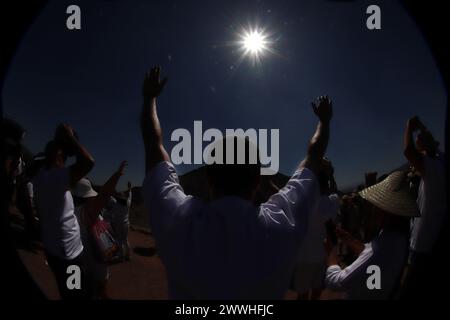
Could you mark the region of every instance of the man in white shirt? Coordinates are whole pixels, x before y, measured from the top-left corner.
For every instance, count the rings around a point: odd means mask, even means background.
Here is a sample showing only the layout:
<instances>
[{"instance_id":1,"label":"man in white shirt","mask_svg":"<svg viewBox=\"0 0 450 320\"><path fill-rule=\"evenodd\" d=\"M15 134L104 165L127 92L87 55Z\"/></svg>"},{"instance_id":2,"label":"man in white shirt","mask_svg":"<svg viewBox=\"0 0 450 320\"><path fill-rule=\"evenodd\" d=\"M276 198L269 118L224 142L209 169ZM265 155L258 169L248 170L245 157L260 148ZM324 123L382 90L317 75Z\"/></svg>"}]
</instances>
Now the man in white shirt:
<instances>
[{"instance_id":1,"label":"man in white shirt","mask_svg":"<svg viewBox=\"0 0 450 320\"><path fill-rule=\"evenodd\" d=\"M80 228L74 212L74 205L70 189L91 170L94 164L94 160L87 150L77 140L71 127L67 125L61 125L57 130L57 139L51 141L47 144L45 152L46 158L46 165L37 175L33 181L36 204L40 214L41 235L48 263L56 278L61 299L72 299L89 298L90 290L87 284L83 258L83 247L80 235ZM78 266L81 271L81 288L68 288L67 279L73 272L67 268L72 265ZM65 167L67 157L73 153L76 157L76 162L70 167Z\"/></svg>"},{"instance_id":2,"label":"man in white shirt","mask_svg":"<svg viewBox=\"0 0 450 320\"><path fill-rule=\"evenodd\" d=\"M170 298L179 299L282 299L288 287L298 249L305 232L310 214L314 211L319 195L319 189L316 175L320 170L320 164L328 143L330 121L332 114L331 101L326 97L319 98L313 109L319 120L317 130L311 141L307 156L286 185L258 208L252 202L260 177L260 164L227 165L213 164L206 167L213 201L207 203L185 194L179 183L177 174L162 143L161 130L156 110L156 98L162 90L166 81L159 79L160 67L155 67L146 75L143 88L144 102L141 115L141 127L145 148L146 178L143 185L143 194L145 206L149 212L149 218L160 256L167 270ZM245 143L247 154L251 147L247 139Z\"/></svg>"},{"instance_id":3,"label":"man in white shirt","mask_svg":"<svg viewBox=\"0 0 450 320\"><path fill-rule=\"evenodd\" d=\"M326 246L328 257L327 261L328 267L325 281L328 288L345 293L343 298L354 300L390 299L394 297L399 286L400 280L407 256L407 246L410 218L419 215L418 209L409 189L406 173L401 171L397 171L390 174L386 179L375 185L360 191L360 196L371 204L371 210L365 213L368 217L368 226L379 231L378 235L373 238L371 242L364 244L354 238L346 231L337 228L337 234L347 246L357 257L355 261L345 268L341 267L337 252L337 247L327 239Z\"/></svg>"},{"instance_id":4,"label":"man in white shirt","mask_svg":"<svg viewBox=\"0 0 450 320\"><path fill-rule=\"evenodd\" d=\"M417 200L421 216L413 220L410 243L410 265L406 279L404 297L410 297L429 296L431 288L436 281L431 279L436 273L434 268L439 268L440 263L435 259L442 253L435 248L446 218L447 210L445 155L439 151L437 143L431 133L416 116L408 120L404 136L404 155L421 177ZM414 144L413 135L415 131L419 132Z\"/></svg>"}]
</instances>

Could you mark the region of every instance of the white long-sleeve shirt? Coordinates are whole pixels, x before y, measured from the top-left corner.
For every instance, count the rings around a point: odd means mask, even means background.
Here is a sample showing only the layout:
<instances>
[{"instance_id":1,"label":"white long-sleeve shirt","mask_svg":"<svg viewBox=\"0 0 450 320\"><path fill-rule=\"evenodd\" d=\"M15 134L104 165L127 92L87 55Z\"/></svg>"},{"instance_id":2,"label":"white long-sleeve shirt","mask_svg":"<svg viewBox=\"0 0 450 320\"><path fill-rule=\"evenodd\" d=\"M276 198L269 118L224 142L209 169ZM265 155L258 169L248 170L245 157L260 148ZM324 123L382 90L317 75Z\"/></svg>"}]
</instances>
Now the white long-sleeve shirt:
<instances>
[{"instance_id":1,"label":"white long-sleeve shirt","mask_svg":"<svg viewBox=\"0 0 450 320\"><path fill-rule=\"evenodd\" d=\"M354 300L389 299L402 272L407 254L407 238L401 234L386 230L383 231L369 243L365 244L365 248L355 261L350 265L344 269L337 265L328 266L325 282L327 287L337 291L341 291L345 292L345 299ZM380 269L381 288L370 290L367 285L367 280L373 274L368 272L368 267L372 265L378 266Z\"/></svg>"},{"instance_id":2,"label":"white long-sleeve shirt","mask_svg":"<svg viewBox=\"0 0 450 320\"><path fill-rule=\"evenodd\" d=\"M147 176L143 185L143 194L145 205L149 213L150 222L160 256L167 270L170 298L179 299L282 299L287 290L295 262L296 254L306 229L310 213L314 211L319 195L319 188L315 175L308 169L297 170L285 187L259 207L239 197L226 197L207 203L185 194L179 183L175 169L170 162L160 162Z\"/></svg>"}]
</instances>

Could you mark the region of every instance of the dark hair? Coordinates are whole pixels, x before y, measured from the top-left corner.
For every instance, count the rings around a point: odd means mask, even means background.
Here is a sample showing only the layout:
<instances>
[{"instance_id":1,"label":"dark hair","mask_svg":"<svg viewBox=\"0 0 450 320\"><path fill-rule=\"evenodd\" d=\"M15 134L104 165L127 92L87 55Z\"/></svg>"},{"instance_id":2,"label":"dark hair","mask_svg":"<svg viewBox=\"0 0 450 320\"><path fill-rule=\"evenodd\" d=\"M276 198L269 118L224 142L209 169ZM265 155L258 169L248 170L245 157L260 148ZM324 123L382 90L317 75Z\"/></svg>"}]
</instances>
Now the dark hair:
<instances>
[{"instance_id":1,"label":"dark hair","mask_svg":"<svg viewBox=\"0 0 450 320\"><path fill-rule=\"evenodd\" d=\"M234 154L234 159L233 164L226 164L226 161L224 160L224 164L220 164L214 163L206 166L206 170L209 182L213 190L225 196L235 195L246 198L249 197L256 188L259 182L261 166L259 157L259 153L257 149L257 158L256 163L250 163L250 153L251 145L249 139L245 137L245 164L237 164L238 137L234 136L233 138ZM227 150L226 149L227 144L222 141L220 145L223 149L223 158L226 159Z\"/></svg>"},{"instance_id":2,"label":"dark hair","mask_svg":"<svg viewBox=\"0 0 450 320\"><path fill-rule=\"evenodd\" d=\"M45 155L45 161L47 166L51 165L55 160L57 156L59 151L62 151L64 154L64 147L62 143L58 141L52 140L47 143L47 144L44 151Z\"/></svg>"}]
</instances>

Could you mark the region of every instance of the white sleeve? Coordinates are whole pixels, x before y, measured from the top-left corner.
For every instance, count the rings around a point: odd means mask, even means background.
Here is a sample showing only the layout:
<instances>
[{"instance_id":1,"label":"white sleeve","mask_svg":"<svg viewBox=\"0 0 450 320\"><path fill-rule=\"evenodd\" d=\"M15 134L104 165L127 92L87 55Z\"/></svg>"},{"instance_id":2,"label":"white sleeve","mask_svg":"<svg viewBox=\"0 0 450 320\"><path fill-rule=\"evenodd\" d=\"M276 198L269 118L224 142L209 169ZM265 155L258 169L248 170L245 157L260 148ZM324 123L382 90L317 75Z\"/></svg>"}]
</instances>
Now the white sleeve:
<instances>
[{"instance_id":1,"label":"white sleeve","mask_svg":"<svg viewBox=\"0 0 450 320\"><path fill-rule=\"evenodd\" d=\"M366 267L368 266L373 255L373 252L371 248L371 243L365 244L365 248L355 261L344 269L337 265L333 265L328 267L326 273L325 282L327 287L331 289L342 291L347 290L356 281L360 281L365 277L366 273Z\"/></svg>"},{"instance_id":2,"label":"white sleeve","mask_svg":"<svg viewBox=\"0 0 450 320\"><path fill-rule=\"evenodd\" d=\"M149 223L156 238L162 235L167 228L177 222L174 218L182 215L182 207L188 204L189 200L193 198L192 196L187 196L184 191L179 182L178 176L174 167L170 162L164 161L156 165L148 174L144 181L142 190L145 208L149 213Z\"/></svg>"},{"instance_id":3,"label":"white sleeve","mask_svg":"<svg viewBox=\"0 0 450 320\"><path fill-rule=\"evenodd\" d=\"M306 168L303 168L296 171L286 185L277 193L271 196L267 202L261 205L260 215L264 219L267 226L278 228L296 228L302 235L307 227L308 217L315 207L319 198L319 188L317 180L313 172Z\"/></svg>"}]
</instances>

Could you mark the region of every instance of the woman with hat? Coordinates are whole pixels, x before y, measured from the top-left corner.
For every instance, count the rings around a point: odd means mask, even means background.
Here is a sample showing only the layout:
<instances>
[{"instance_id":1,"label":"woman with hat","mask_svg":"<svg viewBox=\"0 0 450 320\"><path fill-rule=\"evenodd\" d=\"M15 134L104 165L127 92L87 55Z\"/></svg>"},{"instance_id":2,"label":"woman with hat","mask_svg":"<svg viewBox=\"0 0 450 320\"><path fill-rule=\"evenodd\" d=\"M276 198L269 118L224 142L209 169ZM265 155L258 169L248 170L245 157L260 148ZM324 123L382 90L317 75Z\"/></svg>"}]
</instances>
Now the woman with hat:
<instances>
[{"instance_id":1,"label":"woman with hat","mask_svg":"<svg viewBox=\"0 0 450 320\"><path fill-rule=\"evenodd\" d=\"M340 267L336 246L332 245L330 240L326 238L325 245L328 255L327 262L328 266L325 281L328 288L343 292L346 299L391 299L397 288L407 256L409 225L410 218L418 216L419 212L414 198L411 194L408 183L406 172L400 171L394 171L384 180L359 192L359 195L371 205L368 214L368 226L372 229L368 233L377 235L368 243L364 244L353 238L346 232L340 229L336 230L338 236L357 257L353 263L344 268Z\"/></svg>"},{"instance_id":2,"label":"woman with hat","mask_svg":"<svg viewBox=\"0 0 450 320\"><path fill-rule=\"evenodd\" d=\"M108 299L106 288L109 277L108 266L106 262L99 255L91 234L91 228L95 223L97 219L102 219L101 214L102 209L106 206L110 196L114 191L120 177L124 174L124 169L127 164L124 160L117 170L102 187L99 193L94 190L90 181L86 178L82 178L75 186L72 191L75 207L75 213L78 219L80 226L80 231L83 244L85 248L87 259L88 271L93 294L93 299Z\"/></svg>"}]
</instances>

